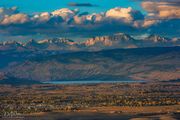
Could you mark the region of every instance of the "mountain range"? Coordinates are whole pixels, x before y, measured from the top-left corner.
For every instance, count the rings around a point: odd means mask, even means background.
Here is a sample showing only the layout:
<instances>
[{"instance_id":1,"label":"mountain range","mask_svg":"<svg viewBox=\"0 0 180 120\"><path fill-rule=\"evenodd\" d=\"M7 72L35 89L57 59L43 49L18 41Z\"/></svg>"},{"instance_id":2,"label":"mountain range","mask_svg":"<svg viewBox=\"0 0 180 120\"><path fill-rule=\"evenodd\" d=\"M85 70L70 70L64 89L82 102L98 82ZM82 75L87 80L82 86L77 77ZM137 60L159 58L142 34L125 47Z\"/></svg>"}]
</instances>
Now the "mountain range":
<instances>
[{"instance_id":1,"label":"mountain range","mask_svg":"<svg viewBox=\"0 0 180 120\"><path fill-rule=\"evenodd\" d=\"M151 35L145 38L141 39L136 39L127 34L122 33L118 33L108 36L100 36L94 37L82 42L76 42L70 39L64 38L56 38L40 40L39 41L31 40L26 43L23 43L15 41L8 41L0 43L0 51L8 51L6 50L15 51L13 50L20 51L59 51L63 52L86 51L97 51L106 49L125 48L133 48L152 47L162 47L179 46L180 44L180 39L178 38L173 38L173 39L162 37L155 35Z\"/></svg>"},{"instance_id":2,"label":"mountain range","mask_svg":"<svg viewBox=\"0 0 180 120\"><path fill-rule=\"evenodd\" d=\"M166 81L180 79L180 47L156 47L142 48L120 49L116 49L96 51L84 51L72 52L64 53L51 51L41 52L24 51L22 52L17 51L9 52L0 52L1 65L0 66L0 80L7 80L9 81L9 78L13 78L13 80L33 81L42 82L51 81L74 80L134 80L157 81Z\"/></svg>"},{"instance_id":3,"label":"mountain range","mask_svg":"<svg viewBox=\"0 0 180 120\"><path fill-rule=\"evenodd\" d=\"M76 42L70 39L62 38L56 38L41 40L39 41L31 40L25 43L21 43L16 41L12 41L4 42L0 43L0 83L22 83L41 82L61 80L126 80L124 79L133 80L158 81L164 81L180 79L180 39L176 38L171 39L155 35L151 35L143 39L136 39L127 34L122 33L118 33L110 36L98 36L87 40L82 42Z\"/></svg>"}]
</instances>

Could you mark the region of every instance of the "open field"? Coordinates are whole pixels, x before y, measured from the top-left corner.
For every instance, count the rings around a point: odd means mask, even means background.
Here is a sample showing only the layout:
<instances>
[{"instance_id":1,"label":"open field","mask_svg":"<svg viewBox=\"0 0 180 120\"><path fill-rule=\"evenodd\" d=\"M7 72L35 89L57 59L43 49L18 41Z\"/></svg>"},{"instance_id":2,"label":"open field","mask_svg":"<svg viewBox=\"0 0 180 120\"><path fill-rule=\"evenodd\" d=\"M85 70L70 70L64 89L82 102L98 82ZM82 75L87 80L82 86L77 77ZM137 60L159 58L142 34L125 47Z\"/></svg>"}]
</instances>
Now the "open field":
<instances>
[{"instance_id":1,"label":"open field","mask_svg":"<svg viewBox=\"0 0 180 120\"><path fill-rule=\"evenodd\" d=\"M180 118L180 114L169 114L165 113L149 114L140 114L118 113L110 113L92 112L68 112L64 113L54 112L56 113L51 113L39 115L33 115L24 117L24 119L35 120L178 120Z\"/></svg>"},{"instance_id":2,"label":"open field","mask_svg":"<svg viewBox=\"0 0 180 120\"><path fill-rule=\"evenodd\" d=\"M144 118L151 119L151 117L164 118L161 120L167 120L176 119L179 117L180 107L180 83L178 82L171 83L163 82L157 83L127 83L97 84L87 84L65 85L41 84L26 86L19 86L1 85L0 88L0 112L2 117L13 116L23 116L23 118L28 118L37 117L37 119L43 119L43 117L52 116L50 117L55 119L59 118L67 118L70 120L78 119L84 115L84 119L88 119L88 116L94 116L94 119L101 119L108 118L108 116L115 116L109 118L122 118L126 119L137 118Z\"/></svg>"}]
</instances>

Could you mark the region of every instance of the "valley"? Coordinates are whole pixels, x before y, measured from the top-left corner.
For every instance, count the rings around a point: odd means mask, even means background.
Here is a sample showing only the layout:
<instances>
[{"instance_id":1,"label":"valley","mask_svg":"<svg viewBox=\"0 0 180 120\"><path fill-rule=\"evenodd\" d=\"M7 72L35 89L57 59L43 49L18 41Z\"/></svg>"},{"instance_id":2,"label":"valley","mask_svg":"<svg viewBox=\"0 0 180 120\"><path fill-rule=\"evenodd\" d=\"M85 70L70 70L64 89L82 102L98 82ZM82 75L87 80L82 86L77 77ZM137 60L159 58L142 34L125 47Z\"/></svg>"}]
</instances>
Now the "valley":
<instances>
[{"instance_id":1,"label":"valley","mask_svg":"<svg viewBox=\"0 0 180 120\"><path fill-rule=\"evenodd\" d=\"M180 95L179 87L180 87L179 82L173 83L169 82L164 83L162 82L158 83L113 83L85 84L74 84L69 85L47 84L42 85L42 84L20 86L0 85L0 104L0 115L3 120L8 118L31 119L61 119L65 119L74 120L74 116L76 119L82 117L82 114L85 114L84 119L88 119L90 116L95 119L109 118L110 116L116 120L120 117L125 119L142 118L146 119L162 117L167 117L171 120L171 119L179 117L180 103L179 99ZM94 116L95 114L100 117Z\"/></svg>"},{"instance_id":2,"label":"valley","mask_svg":"<svg viewBox=\"0 0 180 120\"><path fill-rule=\"evenodd\" d=\"M180 6L180 0L84 0L45 0L41 1L27 0L0 0L0 120L180 120Z\"/></svg>"},{"instance_id":3,"label":"valley","mask_svg":"<svg viewBox=\"0 0 180 120\"><path fill-rule=\"evenodd\" d=\"M166 119L170 120L179 119L180 104L179 97L180 97L179 90L180 86L179 82L180 76L180 48L177 44L177 41L175 47L170 39L156 36L150 36L146 41L140 42L127 35L119 34L112 36L96 37L79 44L71 40L65 39L44 40L39 42L32 40L23 45L17 42L7 43L0 44L0 58L1 62L0 67L0 120L18 119L19 120L32 120L36 119L41 120L58 119L76 120L80 119L87 120L93 119L96 120L107 119L117 120L120 118L126 120L137 120Z\"/></svg>"}]
</instances>

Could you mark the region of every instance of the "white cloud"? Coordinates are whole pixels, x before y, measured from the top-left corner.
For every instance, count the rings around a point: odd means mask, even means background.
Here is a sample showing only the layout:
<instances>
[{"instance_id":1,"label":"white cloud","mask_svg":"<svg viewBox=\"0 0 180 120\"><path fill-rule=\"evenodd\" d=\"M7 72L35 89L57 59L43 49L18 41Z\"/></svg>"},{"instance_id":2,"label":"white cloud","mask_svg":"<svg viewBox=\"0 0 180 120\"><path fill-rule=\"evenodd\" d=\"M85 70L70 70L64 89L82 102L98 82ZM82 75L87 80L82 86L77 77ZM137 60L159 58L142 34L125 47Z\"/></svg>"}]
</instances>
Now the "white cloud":
<instances>
[{"instance_id":1,"label":"white cloud","mask_svg":"<svg viewBox=\"0 0 180 120\"><path fill-rule=\"evenodd\" d=\"M29 19L28 15L19 13L18 14L14 14L9 16L5 16L3 20L2 20L0 24L3 25L16 24L21 24L25 23L29 21Z\"/></svg>"},{"instance_id":2,"label":"white cloud","mask_svg":"<svg viewBox=\"0 0 180 120\"><path fill-rule=\"evenodd\" d=\"M13 7L11 8L0 8L0 22L5 16L14 15L12 14L17 14L18 12L17 7Z\"/></svg>"},{"instance_id":3,"label":"white cloud","mask_svg":"<svg viewBox=\"0 0 180 120\"><path fill-rule=\"evenodd\" d=\"M79 15L74 16L74 20L75 24L88 24L89 23L94 24L98 22L103 22L103 21L105 18L104 14L100 13L102 14L98 14L95 13L86 15L77 16Z\"/></svg>"},{"instance_id":4,"label":"white cloud","mask_svg":"<svg viewBox=\"0 0 180 120\"><path fill-rule=\"evenodd\" d=\"M156 24L160 22L160 20L154 19L146 19L142 20L139 20L134 22L134 26L137 28L147 28Z\"/></svg>"},{"instance_id":5,"label":"white cloud","mask_svg":"<svg viewBox=\"0 0 180 120\"><path fill-rule=\"evenodd\" d=\"M164 20L153 17L158 15L165 16L161 13L162 14L158 14L153 10L149 9L149 15L145 17L144 16L140 11L134 10L131 7L127 8L123 8L117 7L109 10L103 13L96 13L90 14L86 12L84 13L79 12L81 11L75 10L71 10L67 8L56 10L52 12L47 12L37 13L33 15L23 14L24 13L19 13L16 8L1 8L0 11L0 29L1 33L0 34L5 34L3 33L15 35L30 34L55 34L64 33L68 34L81 33L91 34L95 33L112 32L138 31L145 30L147 31L155 29L155 31L157 31L156 29L161 23L161 27L171 23L171 21L164 23L166 21ZM170 27L167 28L167 30L172 31L171 29L173 29L177 34L176 29L178 28L176 24L178 24L176 20L174 25ZM157 29L161 31L163 30L161 29Z\"/></svg>"},{"instance_id":6,"label":"white cloud","mask_svg":"<svg viewBox=\"0 0 180 120\"><path fill-rule=\"evenodd\" d=\"M77 11L76 10L74 11L67 8L61 8L63 9L56 10L51 13L53 16L59 16L63 18L63 20L67 21L71 19L76 15Z\"/></svg>"},{"instance_id":7,"label":"white cloud","mask_svg":"<svg viewBox=\"0 0 180 120\"><path fill-rule=\"evenodd\" d=\"M132 24L133 26L132 22L136 20L143 19L143 14L142 16L141 12L134 10L131 8L121 8L117 7L119 8L114 8L109 10L105 13L97 13L81 15L77 13L80 11L76 10L71 10L67 8L63 8L58 10L56 10L50 13L48 12L39 13L32 16L21 13L15 13L16 10L17 12L16 8L8 8L10 9L3 8L3 12L2 13L4 14L1 22L0 23L1 24L5 25L14 24L22 24L28 22L28 21L36 23L36 25L40 24L44 24L50 21L52 23L50 24L57 25L62 24L62 22L68 25L70 24L79 25L86 25L91 24L96 26L96 23L101 24L108 23L112 24L116 24L116 22L123 24ZM112 21L114 20L115 22L113 23Z\"/></svg>"},{"instance_id":8,"label":"white cloud","mask_svg":"<svg viewBox=\"0 0 180 120\"><path fill-rule=\"evenodd\" d=\"M50 20L51 16L51 14L47 12L42 12L44 13L34 15L33 18L33 19L38 21L39 22L46 22Z\"/></svg>"},{"instance_id":9,"label":"white cloud","mask_svg":"<svg viewBox=\"0 0 180 120\"><path fill-rule=\"evenodd\" d=\"M142 2L142 7L147 11L149 16L154 17L161 19L167 19L180 18L180 7L173 2L175 1L170 2L172 1L159 2L161 1L146 1Z\"/></svg>"},{"instance_id":10,"label":"white cloud","mask_svg":"<svg viewBox=\"0 0 180 120\"><path fill-rule=\"evenodd\" d=\"M141 12L134 10L130 7L126 8L123 8L118 7L111 9L106 12L106 17L116 19L122 19L126 21L131 21L139 19L142 19L143 18L143 14L142 16Z\"/></svg>"},{"instance_id":11,"label":"white cloud","mask_svg":"<svg viewBox=\"0 0 180 120\"><path fill-rule=\"evenodd\" d=\"M18 13L17 7L7 8L2 7L1 9L0 7L0 15L4 15L2 16L6 15L10 15Z\"/></svg>"}]
</instances>

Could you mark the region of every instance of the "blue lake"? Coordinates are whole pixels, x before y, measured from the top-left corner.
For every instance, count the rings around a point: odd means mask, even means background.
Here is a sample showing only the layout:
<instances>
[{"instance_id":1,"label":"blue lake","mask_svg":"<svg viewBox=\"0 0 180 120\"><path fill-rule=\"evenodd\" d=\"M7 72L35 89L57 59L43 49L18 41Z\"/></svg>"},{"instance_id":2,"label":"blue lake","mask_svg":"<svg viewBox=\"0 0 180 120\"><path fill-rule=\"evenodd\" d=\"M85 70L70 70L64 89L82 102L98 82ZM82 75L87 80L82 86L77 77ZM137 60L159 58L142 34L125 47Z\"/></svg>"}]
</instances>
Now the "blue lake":
<instances>
[{"instance_id":1,"label":"blue lake","mask_svg":"<svg viewBox=\"0 0 180 120\"><path fill-rule=\"evenodd\" d=\"M98 80L84 81L86 80L82 81L52 81L44 82L42 83L49 84L91 84L106 83L133 83L146 82L144 81L140 81L138 80L139 81L131 80L126 80L122 81L124 80L119 81L115 81L111 80L107 81L106 79L106 81L100 80Z\"/></svg>"}]
</instances>

